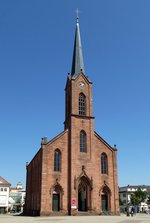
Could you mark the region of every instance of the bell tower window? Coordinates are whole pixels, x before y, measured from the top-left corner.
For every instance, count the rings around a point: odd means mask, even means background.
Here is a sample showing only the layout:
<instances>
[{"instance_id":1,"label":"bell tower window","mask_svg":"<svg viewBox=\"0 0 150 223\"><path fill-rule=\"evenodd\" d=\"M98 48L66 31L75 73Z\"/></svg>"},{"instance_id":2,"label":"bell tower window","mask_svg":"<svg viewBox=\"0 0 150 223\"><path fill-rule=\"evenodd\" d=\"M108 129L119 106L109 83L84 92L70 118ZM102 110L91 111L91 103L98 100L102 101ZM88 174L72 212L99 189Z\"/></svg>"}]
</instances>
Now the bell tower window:
<instances>
[{"instance_id":1,"label":"bell tower window","mask_svg":"<svg viewBox=\"0 0 150 223\"><path fill-rule=\"evenodd\" d=\"M79 96L79 115L86 115L86 98L84 94L82 93L80 93Z\"/></svg>"},{"instance_id":2,"label":"bell tower window","mask_svg":"<svg viewBox=\"0 0 150 223\"><path fill-rule=\"evenodd\" d=\"M87 147L86 149L87 145L87 141L86 143L87 139L86 134L83 130L80 132L80 152L87 152Z\"/></svg>"}]
</instances>

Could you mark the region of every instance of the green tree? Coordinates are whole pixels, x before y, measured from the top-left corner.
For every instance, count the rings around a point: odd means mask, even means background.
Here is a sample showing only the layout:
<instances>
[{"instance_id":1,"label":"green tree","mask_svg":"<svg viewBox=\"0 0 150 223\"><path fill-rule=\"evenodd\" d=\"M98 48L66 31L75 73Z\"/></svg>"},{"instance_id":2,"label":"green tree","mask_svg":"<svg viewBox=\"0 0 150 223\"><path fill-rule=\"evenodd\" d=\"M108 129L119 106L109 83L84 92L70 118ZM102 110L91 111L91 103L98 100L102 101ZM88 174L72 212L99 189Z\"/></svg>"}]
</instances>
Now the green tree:
<instances>
[{"instance_id":1,"label":"green tree","mask_svg":"<svg viewBox=\"0 0 150 223\"><path fill-rule=\"evenodd\" d=\"M142 191L141 188L138 188L138 190L132 193L131 196L131 204L136 205L137 205L137 206L141 204L141 202L143 202L147 199L148 193L146 191Z\"/></svg>"},{"instance_id":2,"label":"green tree","mask_svg":"<svg viewBox=\"0 0 150 223\"><path fill-rule=\"evenodd\" d=\"M148 193L147 200L147 204L150 205L150 193Z\"/></svg>"}]
</instances>

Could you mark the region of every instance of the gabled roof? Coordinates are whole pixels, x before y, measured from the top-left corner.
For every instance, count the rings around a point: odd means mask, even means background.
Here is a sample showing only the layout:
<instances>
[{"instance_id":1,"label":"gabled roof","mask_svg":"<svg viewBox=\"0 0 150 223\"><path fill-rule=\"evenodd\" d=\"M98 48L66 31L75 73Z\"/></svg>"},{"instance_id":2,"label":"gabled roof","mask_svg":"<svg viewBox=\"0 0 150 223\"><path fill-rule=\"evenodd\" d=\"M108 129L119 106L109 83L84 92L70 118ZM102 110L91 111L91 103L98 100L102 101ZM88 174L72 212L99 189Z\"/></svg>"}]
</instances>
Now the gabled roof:
<instances>
[{"instance_id":1,"label":"gabled roof","mask_svg":"<svg viewBox=\"0 0 150 223\"><path fill-rule=\"evenodd\" d=\"M0 186L11 186L11 184L3 178L0 176Z\"/></svg>"},{"instance_id":2,"label":"gabled roof","mask_svg":"<svg viewBox=\"0 0 150 223\"><path fill-rule=\"evenodd\" d=\"M43 144L43 145L47 145L52 143L60 137L64 135L68 130L69 129L65 129L65 130L53 138L49 141ZM42 146L41 146L37 153L35 155L32 159L27 165L27 167L30 166L30 165L38 154L39 153L42 151ZM42 145L42 144L41 143L41 145Z\"/></svg>"},{"instance_id":3,"label":"gabled roof","mask_svg":"<svg viewBox=\"0 0 150 223\"><path fill-rule=\"evenodd\" d=\"M53 138L49 141L48 140L47 144L51 144L52 143L59 138L65 134L68 130L69 129L65 129L65 130Z\"/></svg>"},{"instance_id":4,"label":"gabled roof","mask_svg":"<svg viewBox=\"0 0 150 223\"><path fill-rule=\"evenodd\" d=\"M80 76L81 77L82 75L82 77L86 83L91 83L92 85L92 81L87 77L89 76L86 76L81 70L80 72L76 77L76 78L71 77L73 78L70 79L74 80L78 80Z\"/></svg>"},{"instance_id":5,"label":"gabled roof","mask_svg":"<svg viewBox=\"0 0 150 223\"><path fill-rule=\"evenodd\" d=\"M104 144L106 145L104 146L107 146L110 150L114 151L114 148L109 145L103 138L94 131L95 136ZM115 149L116 151L116 148Z\"/></svg>"},{"instance_id":6,"label":"gabled roof","mask_svg":"<svg viewBox=\"0 0 150 223\"><path fill-rule=\"evenodd\" d=\"M72 80L74 81L77 80L81 75L87 84L88 83L92 84L92 81L87 77L89 76L85 76L85 75L81 70L80 73L75 77L77 78L72 77L69 73L68 75L65 88L66 91L68 83Z\"/></svg>"}]
</instances>

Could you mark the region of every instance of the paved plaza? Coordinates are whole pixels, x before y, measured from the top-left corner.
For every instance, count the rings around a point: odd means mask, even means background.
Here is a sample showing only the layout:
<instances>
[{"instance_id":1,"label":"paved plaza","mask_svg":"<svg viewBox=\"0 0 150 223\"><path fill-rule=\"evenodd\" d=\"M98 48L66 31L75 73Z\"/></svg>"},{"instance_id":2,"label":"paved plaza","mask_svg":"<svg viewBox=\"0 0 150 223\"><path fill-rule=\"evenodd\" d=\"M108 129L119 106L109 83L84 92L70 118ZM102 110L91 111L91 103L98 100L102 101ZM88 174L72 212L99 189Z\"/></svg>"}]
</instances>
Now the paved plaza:
<instances>
[{"instance_id":1,"label":"paved plaza","mask_svg":"<svg viewBox=\"0 0 150 223\"><path fill-rule=\"evenodd\" d=\"M69 216L51 217L30 217L20 216L4 215L0 215L0 223L150 223L150 215L138 214L136 216L132 217L128 217L124 215L118 216Z\"/></svg>"}]
</instances>

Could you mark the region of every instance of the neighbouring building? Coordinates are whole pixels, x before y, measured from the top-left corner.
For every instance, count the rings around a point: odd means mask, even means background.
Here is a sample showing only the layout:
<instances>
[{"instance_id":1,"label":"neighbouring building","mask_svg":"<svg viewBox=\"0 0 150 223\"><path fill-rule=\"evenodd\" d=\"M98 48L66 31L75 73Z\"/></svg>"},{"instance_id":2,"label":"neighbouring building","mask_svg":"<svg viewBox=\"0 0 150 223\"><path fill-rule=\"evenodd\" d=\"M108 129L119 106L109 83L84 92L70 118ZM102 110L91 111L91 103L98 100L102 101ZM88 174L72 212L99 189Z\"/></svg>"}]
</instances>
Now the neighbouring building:
<instances>
[{"instance_id":1,"label":"neighbouring building","mask_svg":"<svg viewBox=\"0 0 150 223\"><path fill-rule=\"evenodd\" d=\"M121 208L123 210L128 206L134 205L132 204L131 203L131 194L138 190L139 188L143 191L149 192L150 194L150 186L142 185L128 185L126 186L120 187L119 190L119 195L121 203L122 203ZM140 206L138 207L138 211L141 212L148 210L149 208L148 204L146 202L145 200L145 202L141 202Z\"/></svg>"},{"instance_id":2,"label":"neighbouring building","mask_svg":"<svg viewBox=\"0 0 150 223\"><path fill-rule=\"evenodd\" d=\"M25 198L26 192L24 188L23 187L22 183L19 182L15 188L11 187L10 189L9 198L9 206L10 212L23 212L23 208L25 203Z\"/></svg>"},{"instance_id":3,"label":"neighbouring building","mask_svg":"<svg viewBox=\"0 0 150 223\"><path fill-rule=\"evenodd\" d=\"M10 183L5 180L5 179L0 176L0 214L3 214L8 212L8 205L9 193L9 189L11 185Z\"/></svg>"},{"instance_id":4,"label":"neighbouring building","mask_svg":"<svg viewBox=\"0 0 150 223\"><path fill-rule=\"evenodd\" d=\"M68 74L65 89L65 112L64 131L63 131L48 142L46 137L44 137L41 143L41 147L30 163L27 163L26 169L27 169L26 195L25 212L28 215L61 215L96 214L106 214L110 213L117 216L119 213L118 179L117 172L117 150L116 146L112 147L96 132L94 130L94 122L92 100L92 82L87 76L84 68L82 50L78 18L77 17L76 26L75 37L73 54L72 69L71 74Z\"/></svg>"}]
</instances>

